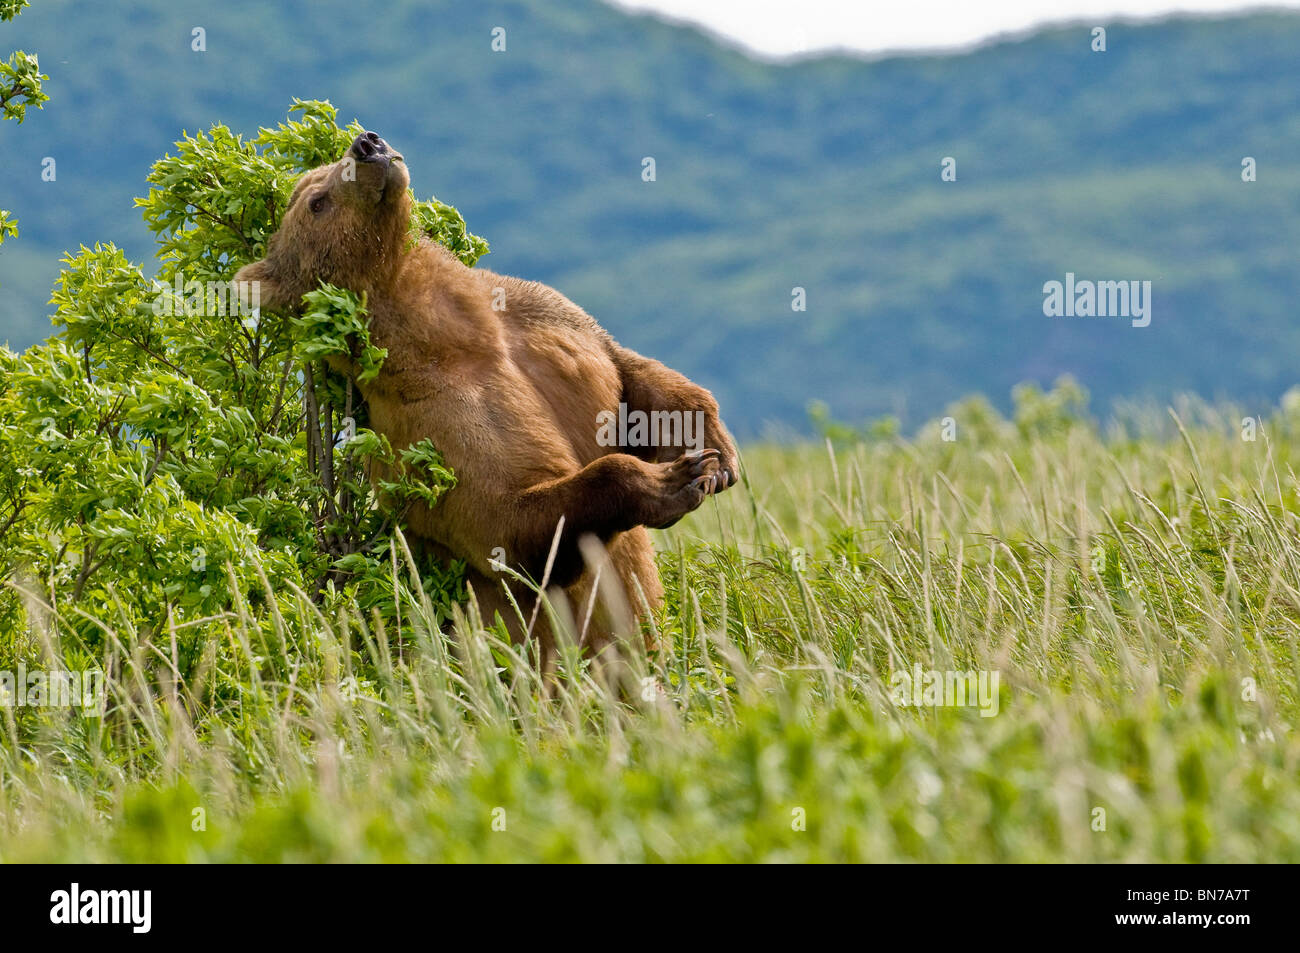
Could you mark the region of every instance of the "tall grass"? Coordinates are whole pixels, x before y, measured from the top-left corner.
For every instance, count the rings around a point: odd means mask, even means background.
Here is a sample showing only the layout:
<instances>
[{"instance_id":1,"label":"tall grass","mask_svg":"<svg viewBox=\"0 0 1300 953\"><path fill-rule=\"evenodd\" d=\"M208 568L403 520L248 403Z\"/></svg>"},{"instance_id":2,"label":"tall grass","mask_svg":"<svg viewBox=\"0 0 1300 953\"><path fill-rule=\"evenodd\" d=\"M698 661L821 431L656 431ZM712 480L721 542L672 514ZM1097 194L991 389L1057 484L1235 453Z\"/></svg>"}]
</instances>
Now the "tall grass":
<instances>
[{"instance_id":1,"label":"tall grass","mask_svg":"<svg viewBox=\"0 0 1300 953\"><path fill-rule=\"evenodd\" d=\"M399 625L352 611L322 617L305 594L266 593L219 616L145 636L111 618L97 620L102 643L78 643L50 594L32 580L10 579L28 598L30 630L0 639L0 666L104 667L109 702L102 718L62 708L0 708L0 860L187 861L565 860L1292 861L1300 860L1300 744L1294 731L1300 675L1300 485L1292 469L1295 423L1281 411L1245 441L1238 410L1183 406L1178 414L1117 426L1107 435L1072 417L1021 419L1019 428L967 406L951 443L933 425L912 441L852 438L808 447L750 447L746 481L659 537L668 602L656 616L657 652L628 646L626 677L615 682L568 649L551 684L544 685L527 647L511 646L471 615L440 631L404 551L393 552ZM1000 684L996 716L969 706L899 706L890 676L919 664L924 670L997 672ZM296 599L311 625L288 624L274 607ZM549 605L561 624L577 610Z\"/></svg>"}]
</instances>

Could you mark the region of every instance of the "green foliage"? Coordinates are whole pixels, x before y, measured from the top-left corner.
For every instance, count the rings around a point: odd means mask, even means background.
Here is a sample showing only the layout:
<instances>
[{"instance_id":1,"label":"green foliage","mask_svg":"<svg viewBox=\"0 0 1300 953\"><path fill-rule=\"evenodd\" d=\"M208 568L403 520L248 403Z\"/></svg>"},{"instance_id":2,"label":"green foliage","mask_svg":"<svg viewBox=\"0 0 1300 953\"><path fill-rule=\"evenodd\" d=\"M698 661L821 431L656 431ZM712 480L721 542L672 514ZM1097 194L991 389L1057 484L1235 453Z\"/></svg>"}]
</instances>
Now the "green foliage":
<instances>
[{"instance_id":1,"label":"green foliage","mask_svg":"<svg viewBox=\"0 0 1300 953\"><path fill-rule=\"evenodd\" d=\"M22 51L14 51L6 62L0 62L0 105L4 119L14 119L21 125L29 107L41 108L49 97L43 93L41 84L50 77L41 73L37 57Z\"/></svg>"},{"instance_id":2,"label":"green foliage","mask_svg":"<svg viewBox=\"0 0 1300 953\"><path fill-rule=\"evenodd\" d=\"M822 438L838 445L844 445L865 440L876 441L885 441L897 439L901 429L900 421L892 415L885 416L872 421L860 428L834 419L827 403L819 400L809 402L807 410L809 422L816 433Z\"/></svg>"},{"instance_id":3,"label":"green foliage","mask_svg":"<svg viewBox=\"0 0 1300 953\"><path fill-rule=\"evenodd\" d=\"M1072 377L1065 375L1058 379L1050 391L1044 393L1037 385L1030 383L1020 384L1013 389L1014 421L1023 438L1048 437L1063 433L1086 420L1088 401L1088 393Z\"/></svg>"},{"instance_id":4,"label":"green foliage","mask_svg":"<svg viewBox=\"0 0 1300 953\"><path fill-rule=\"evenodd\" d=\"M833 419L829 406L824 401L815 400L809 403L807 410L809 421L817 434L823 438L836 442L848 442L859 438L859 432L852 427Z\"/></svg>"},{"instance_id":5,"label":"green foliage","mask_svg":"<svg viewBox=\"0 0 1300 953\"><path fill-rule=\"evenodd\" d=\"M184 265L187 279L206 280L232 276L232 264L262 258L268 238L274 233L297 176L305 170L337 160L361 128L356 122L343 129L336 125L336 110L329 103L294 100L289 114L299 116L246 141L222 124L176 142L176 153L156 161L148 177L151 187L147 197L135 199L143 211L144 222L159 241L159 257L175 271Z\"/></svg>"},{"instance_id":6,"label":"green foliage","mask_svg":"<svg viewBox=\"0 0 1300 953\"><path fill-rule=\"evenodd\" d=\"M422 235L427 236L444 245L466 264L472 266L489 251L488 242L468 232L464 220L454 208L436 200L418 201L414 204L411 220L411 236L412 242Z\"/></svg>"},{"instance_id":7,"label":"green foliage","mask_svg":"<svg viewBox=\"0 0 1300 953\"><path fill-rule=\"evenodd\" d=\"M418 500L429 506L435 505L446 491L455 485L455 477L429 439L425 438L400 452L399 479L392 481L382 481L379 486L386 493L406 502Z\"/></svg>"},{"instance_id":8,"label":"green foliage","mask_svg":"<svg viewBox=\"0 0 1300 953\"><path fill-rule=\"evenodd\" d=\"M23 121L28 107L42 108L48 97L42 92L41 83L50 77L40 73L37 57L20 50L12 53L6 62L0 62L0 117L6 120L14 118L20 125ZM28 5L27 0L0 0L0 22L7 22L13 19ZM0 242L4 233L0 230Z\"/></svg>"},{"instance_id":9,"label":"green foliage","mask_svg":"<svg viewBox=\"0 0 1300 953\"><path fill-rule=\"evenodd\" d=\"M342 357L355 362L357 368L356 381L361 382L375 379L388 352L371 344L364 297L323 282L320 288L305 295L302 315L292 318L297 339L297 356L302 363L322 362L329 357Z\"/></svg>"},{"instance_id":10,"label":"green foliage","mask_svg":"<svg viewBox=\"0 0 1300 953\"><path fill-rule=\"evenodd\" d=\"M52 612L79 646L100 652L106 627L118 623L147 636L180 625L196 646L244 603L247 623L261 629L317 611L309 603L359 602L398 622L392 579L396 525L412 499L434 504L455 478L428 442L398 453L365 427L366 409L350 378L329 368L328 358L355 358L362 380L379 372L385 352L370 345L364 301L329 285L307 295L301 316L264 311L230 280L241 265L261 256L299 172L339 157L360 127L339 127L329 103L294 101L289 120L247 142L221 125L184 139L149 172L150 194L136 201L159 242L160 270L152 282L114 245L98 245L68 256L53 297L55 337L21 354L0 352L0 576L11 584L0 592L0 630L20 632ZM438 566L423 558L426 597L445 617L464 595L460 565ZM486 248L449 206L437 205L438 218L422 220L434 237L450 236L471 260ZM395 475L380 501L366 473L376 465Z\"/></svg>"},{"instance_id":11,"label":"green foliage","mask_svg":"<svg viewBox=\"0 0 1300 953\"><path fill-rule=\"evenodd\" d=\"M0 709L0 839L0 860L168 862L515 861L1300 862L1296 655L1300 584L1293 546L1300 529L1297 450L1275 439L1288 411L1263 421L1258 441L1241 439L1238 407L1178 413L1183 430L1104 442L1095 426L1050 427L1027 439L972 398L954 407L956 441L892 439L812 447L749 446L746 481L658 538L667 600L655 617L657 652L628 651L628 682L610 686L571 651L546 686L529 655L471 617L446 618L428 593L439 588L404 550L345 557L389 588L341 589L317 615L287 612L278 631L256 625L253 594L238 594L228 631L194 644L183 627L155 641L114 622L107 711L97 721L73 709ZM971 706L902 707L891 695L891 676L913 668L999 673L996 715ZM67 623L54 619L47 638L76 665ZM181 679L154 681L176 652ZM424 447L408 462L437 461Z\"/></svg>"},{"instance_id":12,"label":"green foliage","mask_svg":"<svg viewBox=\"0 0 1300 953\"><path fill-rule=\"evenodd\" d=\"M41 84L50 77L40 73L37 57L20 50L12 53L6 62L0 62L0 117L6 120L15 119L21 125L29 106L40 109L49 97L42 92ZM27 0L0 0L0 22L12 21L28 4ZM0 231L0 243L4 232Z\"/></svg>"}]
</instances>

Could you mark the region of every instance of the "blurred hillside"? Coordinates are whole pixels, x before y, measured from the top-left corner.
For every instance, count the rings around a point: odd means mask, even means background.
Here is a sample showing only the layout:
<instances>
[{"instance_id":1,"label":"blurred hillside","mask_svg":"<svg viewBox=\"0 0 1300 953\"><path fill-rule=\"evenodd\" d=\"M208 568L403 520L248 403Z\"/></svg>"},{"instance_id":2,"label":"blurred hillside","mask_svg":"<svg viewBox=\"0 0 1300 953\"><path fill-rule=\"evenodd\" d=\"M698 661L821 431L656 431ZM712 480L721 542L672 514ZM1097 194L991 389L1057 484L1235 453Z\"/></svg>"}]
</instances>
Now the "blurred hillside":
<instances>
[{"instance_id":1,"label":"blurred hillside","mask_svg":"<svg viewBox=\"0 0 1300 953\"><path fill-rule=\"evenodd\" d=\"M543 5L520 2L347 4L327 2L197 4L188 0L131 0L107 5L40 0L0 32L0 49L39 53L51 103L0 130L0 205L17 215L23 234L0 249L0 341L24 347L47 333L46 302L63 250L111 239L145 262L154 248L132 204L150 164L180 135L221 121L246 134L283 118L291 97L326 98L392 142L409 157L416 191L455 204L494 248L485 266L556 285L624 341L713 387L734 430L751 437L772 421L803 428L808 400L825 399L836 417L852 421L891 412L914 424L962 394L982 390L1004 406L1014 383L1072 372L1103 406L1116 396L1167 399L1173 392L1272 400L1297 380L1300 210L1300 16L1283 14L1109 26L1108 53L1092 53L1088 27L1060 28L960 55L863 61L837 56L784 65L758 63L691 30L629 15L592 0ZM1127 320L1044 318L1042 284L1072 271L1082 278L1152 280L1152 325L1133 329ZM1241 182L1242 156L1256 157L1259 181ZM957 182L940 182L942 157L957 158ZM57 182L40 181L43 156L57 159ZM657 182L641 181L642 156L656 158ZM808 311L791 311L792 287L806 288ZM491 51L491 30L506 27L507 52ZM190 51L193 27L206 29L207 52Z\"/></svg>"}]
</instances>

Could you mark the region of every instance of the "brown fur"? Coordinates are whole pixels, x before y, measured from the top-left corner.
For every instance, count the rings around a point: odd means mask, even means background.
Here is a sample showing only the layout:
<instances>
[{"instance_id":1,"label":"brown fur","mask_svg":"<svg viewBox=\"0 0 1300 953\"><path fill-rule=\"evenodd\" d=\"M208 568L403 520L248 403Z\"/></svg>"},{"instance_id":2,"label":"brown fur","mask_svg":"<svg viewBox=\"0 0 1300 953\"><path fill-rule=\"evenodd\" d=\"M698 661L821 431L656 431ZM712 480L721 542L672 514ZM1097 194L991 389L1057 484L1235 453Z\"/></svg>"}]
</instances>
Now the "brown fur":
<instances>
[{"instance_id":1,"label":"brown fur","mask_svg":"<svg viewBox=\"0 0 1300 953\"><path fill-rule=\"evenodd\" d=\"M260 281L263 306L291 309L322 280L367 295L373 342L389 352L379 377L361 386L373 427L399 449L429 437L458 476L458 484L434 507L414 506L408 517L409 530L437 552L467 560L469 579L486 622L499 612L516 639L524 636L490 560L499 546L507 564L540 582L560 517L565 524L548 582L564 588L579 623L586 619L593 581L579 543L588 534L604 544L629 606L656 605L663 597L647 527L668 526L737 480L738 458L710 393L661 364L621 347L581 308L550 287L467 267L442 247L425 239L410 247L407 235L411 206L405 161L373 134L364 134L341 160L302 175L265 259L243 268L236 278ZM631 409L705 412L704 452L689 452L683 447L609 447L598 444L597 414L616 410L621 400ZM619 627L614 599L592 612L585 642L599 649ZM546 657L553 653L552 636L544 619L535 630ZM510 586L526 615L533 606L522 586ZM495 290L504 289L505 310L494 310Z\"/></svg>"}]
</instances>

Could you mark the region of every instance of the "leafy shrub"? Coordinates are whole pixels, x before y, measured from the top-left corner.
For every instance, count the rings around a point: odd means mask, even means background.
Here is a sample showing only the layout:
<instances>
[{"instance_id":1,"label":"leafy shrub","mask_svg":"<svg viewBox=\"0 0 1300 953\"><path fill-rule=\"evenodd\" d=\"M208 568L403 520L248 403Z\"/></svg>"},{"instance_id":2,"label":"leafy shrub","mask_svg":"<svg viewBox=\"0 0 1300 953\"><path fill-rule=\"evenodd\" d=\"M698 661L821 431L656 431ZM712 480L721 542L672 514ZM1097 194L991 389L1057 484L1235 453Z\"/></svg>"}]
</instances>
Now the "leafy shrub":
<instances>
[{"instance_id":1,"label":"leafy shrub","mask_svg":"<svg viewBox=\"0 0 1300 953\"><path fill-rule=\"evenodd\" d=\"M326 357L348 352L368 377L378 373L386 353L369 342L365 302L346 290L325 286L307 295L300 316L261 311L229 284L238 267L262 256L300 172L337 159L362 127L340 127L330 103L294 101L289 120L247 141L220 124L181 141L152 167L149 194L136 202L158 240L160 268L152 281L113 244L97 244L68 257L53 296L55 333L49 341L20 354L0 349L0 577L11 582L0 594L0 631L24 631L33 612L58 614L62 629L93 645L107 625L147 635L204 621L246 605L268 626L275 617L305 611L303 593L326 607L343 599L384 613L391 592L395 529L409 500L435 502L455 478L428 442L398 453L366 426L366 407L351 381L328 369ZM433 200L417 203L412 227L449 247L470 266L488 249L452 207ZM435 566L423 561L425 591L444 612L464 595L459 565ZM397 476L375 492L366 469L378 461Z\"/></svg>"},{"instance_id":2,"label":"leafy shrub","mask_svg":"<svg viewBox=\"0 0 1300 953\"><path fill-rule=\"evenodd\" d=\"M1063 375L1055 381L1052 390L1044 392L1034 383L1023 383L1013 388L1014 419L1017 429L1023 438L1049 437L1067 432L1074 426L1087 423L1088 393L1071 375Z\"/></svg>"}]
</instances>

